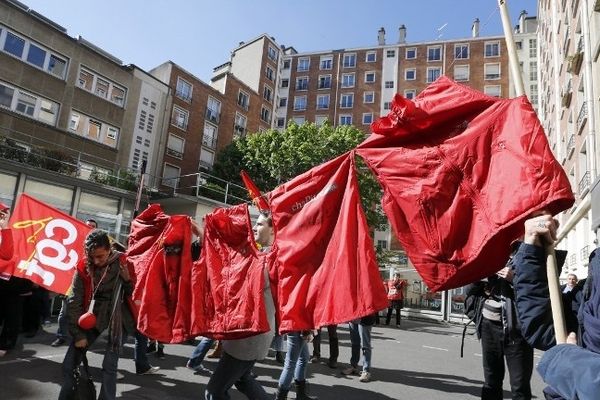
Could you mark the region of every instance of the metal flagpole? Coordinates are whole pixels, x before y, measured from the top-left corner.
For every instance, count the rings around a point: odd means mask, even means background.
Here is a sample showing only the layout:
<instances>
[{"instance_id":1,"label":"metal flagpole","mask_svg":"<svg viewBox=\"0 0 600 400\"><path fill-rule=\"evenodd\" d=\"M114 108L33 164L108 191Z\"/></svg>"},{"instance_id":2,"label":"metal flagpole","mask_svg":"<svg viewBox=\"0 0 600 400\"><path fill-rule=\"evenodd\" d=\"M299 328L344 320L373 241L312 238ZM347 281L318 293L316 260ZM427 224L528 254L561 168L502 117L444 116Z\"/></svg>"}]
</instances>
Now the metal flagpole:
<instances>
[{"instance_id":1,"label":"metal flagpole","mask_svg":"<svg viewBox=\"0 0 600 400\"><path fill-rule=\"evenodd\" d=\"M545 248L547 259L546 267L547 269L547 275L555 335L557 343L565 343L567 335L562 303L562 298L559 285L557 263L553 243L548 243ZM524 85L522 77L510 20L506 0L498 0L509 60L510 66L514 80L516 96L520 96L525 94Z\"/></svg>"}]
</instances>

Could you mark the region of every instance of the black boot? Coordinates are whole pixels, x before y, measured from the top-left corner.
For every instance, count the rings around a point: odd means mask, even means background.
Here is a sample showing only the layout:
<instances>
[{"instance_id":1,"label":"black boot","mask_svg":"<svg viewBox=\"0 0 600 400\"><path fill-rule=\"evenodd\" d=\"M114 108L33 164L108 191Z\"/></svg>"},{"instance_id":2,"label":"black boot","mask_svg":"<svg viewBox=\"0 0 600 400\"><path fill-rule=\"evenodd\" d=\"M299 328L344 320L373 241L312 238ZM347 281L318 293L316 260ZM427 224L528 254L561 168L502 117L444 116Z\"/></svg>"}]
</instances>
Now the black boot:
<instances>
[{"instance_id":1,"label":"black boot","mask_svg":"<svg viewBox=\"0 0 600 400\"><path fill-rule=\"evenodd\" d=\"M319 400L315 397L312 397L308 396L307 385L307 384L306 380L301 381L295 380L296 398L298 400Z\"/></svg>"},{"instance_id":2,"label":"black boot","mask_svg":"<svg viewBox=\"0 0 600 400\"><path fill-rule=\"evenodd\" d=\"M275 400L287 400L287 395L289 391L290 390L285 390L281 388L277 388L279 389L277 390Z\"/></svg>"}]
</instances>

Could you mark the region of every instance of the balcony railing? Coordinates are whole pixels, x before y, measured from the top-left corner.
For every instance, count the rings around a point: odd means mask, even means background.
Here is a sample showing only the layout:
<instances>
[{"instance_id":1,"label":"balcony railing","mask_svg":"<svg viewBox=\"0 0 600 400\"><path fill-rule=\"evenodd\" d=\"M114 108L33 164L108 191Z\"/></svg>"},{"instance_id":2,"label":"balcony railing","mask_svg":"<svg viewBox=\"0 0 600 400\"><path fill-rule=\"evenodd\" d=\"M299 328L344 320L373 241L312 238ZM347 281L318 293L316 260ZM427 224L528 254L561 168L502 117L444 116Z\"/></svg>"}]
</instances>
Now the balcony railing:
<instances>
[{"instance_id":1,"label":"balcony railing","mask_svg":"<svg viewBox=\"0 0 600 400\"><path fill-rule=\"evenodd\" d=\"M589 171L586 171L579 183L578 188L578 192L580 196L584 196L588 191L590 187L591 183L591 175Z\"/></svg>"},{"instance_id":2,"label":"balcony railing","mask_svg":"<svg viewBox=\"0 0 600 400\"><path fill-rule=\"evenodd\" d=\"M577 120L577 132L580 133L587 120L588 115L587 108L587 103L588 102L584 101L581 106Z\"/></svg>"},{"instance_id":3,"label":"balcony railing","mask_svg":"<svg viewBox=\"0 0 600 400\"><path fill-rule=\"evenodd\" d=\"M247 131L246 127L241 125L234 125L234 136L239 137L243 137L246 135Z\"/></svg>"},{"instance_id":4,"label":"balcony railing","mask_svg":"<svg viewBox=\"0 0 600 400\"><path fill-rule=\"evenodd\" d=\"M567 143L567 157L570 157L574 151L575 147L575 135L573 134L571 134Z\"/></svg>"},{"instance_id":5,"label":"balcony railing","mask_svg":"<svg viewBox=\"0 0 600 400\"><path fill-rule=\"evenodd\" d=\"M205 146L212 149L216 148L217 142L217 137L205 136L203 136L202 142L203 146Z\"/></svg>"},{"instance_id":6,"label":"balcony railing","mask_svg":"<svg viewBox=\"0 0 600 400\"><path fill-rule=\"evenodd\" d=\"M180 159L184 158L183 157L183 153L177 150L170 148L167 147L166 152L167 155Z\"/></svg>"},{"instance_id":7,"label":"balcony railing","mask_svg":"<svg viewBox=\"0 0 600 400\"><path fill-rule=\"evenodd\" d=\"M169 194L173 195L177 193L181 194L207 198L227 204L233 205L250 202L247 190L240 186L224 180L205 172L199 172L193 174L185 175L169 178L167 184L171 189ZM212 168L212 164L199 160L199 167L208 169Z\"/></svg>"}]
</instances>

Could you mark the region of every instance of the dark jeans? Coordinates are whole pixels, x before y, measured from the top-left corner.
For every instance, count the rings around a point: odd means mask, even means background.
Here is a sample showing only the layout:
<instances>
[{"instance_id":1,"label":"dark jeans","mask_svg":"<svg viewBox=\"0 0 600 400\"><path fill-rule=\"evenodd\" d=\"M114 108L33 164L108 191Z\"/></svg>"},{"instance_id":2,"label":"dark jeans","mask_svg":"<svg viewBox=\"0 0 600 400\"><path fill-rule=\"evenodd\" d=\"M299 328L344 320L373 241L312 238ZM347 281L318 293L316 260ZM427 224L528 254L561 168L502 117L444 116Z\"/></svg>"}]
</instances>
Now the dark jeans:
<instances>
[{"instance_id":1,"label":"dark jeans","mask_svg":"<svg viewBox=\"0 0 600 400\"><path fill-rule=\"evenodd\" d=\"M482 318L481 327L481 340L483 360L484 382L481 395L481 400L502 400L503 396L502 385L505 373L505 358L509 372L512 400L528 400L532 397L530 384L533 368L533 350L520 335L515 341L504 341L503 327L501 323L492 321Z\"/></svg>"},{"instance_id":2,"label":"dark jeans","mask_svg":"<svg viewBox=\"0 0 600 400\"><path fill-rule=\"evenodd\" d=\"M193 369L197 368L201 364L209 350L215 341L214 339L203 337L197 346L193 351L188 361L187 366Z\"/></svg>"},{"instance_id":3,"label":"dark jeans","mask_svg":"<svg viewBox=\"0 0 600 400\"><path fill-rule=\"evenodd\" d=\"M116 397L116 377L119 355L112 350L112 346L109 341L107 345L102 364L102 384L98 399L101 400L114 400ZM82 351L74 347L74 341L69 346L62 365L63 381L58 400L67 400L71 393L71 389L73 385L73 369L80 364L82 359ZM87 333L87 339L90 347L100 334L96 330Z\"/></svg>"},{"instance_id":4,"label":"dark jeans","mask_svg":"<svg viewBox=\"0 0 600 400\"><path fill-rule=\"evenodd\" d=\"M134 358L136 369L136 373L141 373L145 372L151 368L150 364L147 357L148 338L136 330L134 337L135 337L134 354Z\"/></svg>"},{"instance_id":5,"label":"dark jeans","mask_svg":"<svg viewBox=\"0 0 600 400\"><path fill-rule=\"evenodd\" d=\"M249 361L236 359L224 351L206 387L205 396L205 400L229 400L230 398L228 391L233 385L250 400L268 400L272 398L266 394L264 389L255 379L251 373L256 360Z\"/></svg>"},{"instance_id":6,"label":"dark jeans","mask_svg":"<svg viewBox=\"0 0 600 400\"><path fill-rule=\"evenodd\" d=\"M16 345L22 322L23 302L23 297L17 294L0 292L0 306L2 310L3 321L0 335L0 350L8 350L13 349Z\"/></svg>"},{"instance_id":7,"label":"dark jeans","mask_svg":"<svg viewBox=\"0 0 600 400\"><path fill-rule=\"evenodd\" d=\"M329 361L337 361L339 354L339 342L337 334L337 325L328 325L327 328L329 343ZM321 347L322 333L322 329L318 329L318 334L314 337L313 342L313 356L319 358L321 357Z\"/></svg>"},{"instance_id":8,"label":"dark jeans","mask_svg":"<svg viewBox=\"0 0 600 400\"><path fill-rule=\"evenodd\" d=\"M401 316L402 300L392 300L391 304L388 308L386 319L386 325L389 325L391 320L392 315L394 310L396 311L396 325L400 325L401 321Z\"/></svg>"}]
</instances>

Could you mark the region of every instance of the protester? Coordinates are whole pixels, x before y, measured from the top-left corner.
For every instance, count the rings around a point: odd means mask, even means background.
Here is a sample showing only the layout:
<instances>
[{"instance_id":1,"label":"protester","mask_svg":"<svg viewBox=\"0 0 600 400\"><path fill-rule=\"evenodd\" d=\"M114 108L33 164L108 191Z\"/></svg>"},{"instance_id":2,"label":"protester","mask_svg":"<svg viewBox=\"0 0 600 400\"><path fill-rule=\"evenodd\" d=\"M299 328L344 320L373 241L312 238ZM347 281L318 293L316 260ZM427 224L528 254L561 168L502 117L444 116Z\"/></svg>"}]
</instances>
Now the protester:
<instances>
[{"instance_id":1,"label":"protester","mask_svg":"<svg viewBox=\"0 0 600 400\"><path fill-rule=\"evenodd\" d=\"M265 268L263 273L264 281L263 298L264 298L267 317L271 331L242 339L223 341L223 353L216 368L207 385L205 396L206 400L214 400L229 399L228 390L235 384L236 388L250 399L256 399L261 400L270 398L262 387L255 379L252 373L252 369L257 360L264 359L268 352L274 334L275 320L275 308L270 286L268 272ZM261 212L253 228L254 240L263 252L270 251L274 238L274 231L270 214Z\"/></svg>"},{"instance_id":2,"label":"protester","mask_svg":"<svg viewBox=\"0 0 600 400\"><path fill-rule=\"evenodd\" d=\"M401 310L403 307L403 297L404 299L403 291L407 281L401 279L399 273L395 273L394 279L387 281L387 295L390 302L386 318L386 325L390 324L392 314L395 309L396 313L396 325L400 327L401 321Z\"/></svg>"},{"instance_id":3,"label":"protester","mask_svg":"<svg viewBox=\"0 0 600 400\"><path fill-rule=\"evenodd\" d=\"M352 375L359 374L358 364L361 352L362 350L362 368L359 380L361 382L368 382L372 379L371 370L371 358L372 354L371 339L371 330L376 318L374 314L372 314L350 322L349 324L351 343L351 353L350 366L342 371L342 375Z\"/></svg>"},{"instance_id":4,"label":"protester","mask_svg":"<svg viewBox=\"0 0 600 400\"><path fill-rule=\"evenodd\" d=\"M80 363L84 353L103 331L108 330L108 340L102 366L102 384L99 398L110 400L115 399L118 360L123 338L122 333L124 329L129 335L135 332L135 322L126 300L132 294L133 286L128 268L120 263L121 254L112 250L110 241L106 232L99 230L92 230L85 239L85 252L87 259L84 268L77 270L73 278L72 291L68 299L69 328L73 339L63 361L63 383L58 400L67 400L72 395L73 383L73 371ZM85 329L79 326L79 317L91 317L86 311L89 307L95 318L95 323L91 329Z\"/></svg>"},{"instance_id":5,"label":"protester","mask_svg":"<svg viewBox=\"0 0 600 400\"><path fill-rule=\"evenodd\" d=\"M567 293L573 291L574 289L576 290L578 282L578 278L576 274L572 273L569 273L567 277L567 283L563 285L561 285L561 292L563 293Z\"/></svg>"},{"instance_id":6,"label":"protester","mask_svg":"<svg viewBox=\"0 0 600 400\"><path fill-rule=\"evenodd\" d=\"M337 333L337 325L334 324L326 326L328 335L329 345L329 358L327 364L331 369L337 368L337 361L339 354L339 341ZM310 361L313 363L319 363L321 355L321 350L322 330L323 329L319 328L313 340L313 354Z\"/></svg>"},{"instance_id":7,"label":"protester","mask_svg":"<svg viewBox=\"0 0 600 400\"><path fill-rule=\"evenodd\" d=\"M296 399L301 400L317 400L315 398L308 396L306 376L306 371L309 358L308 343L312 338L312 332L307 331L301 332L291 332L287 333L287 350L283 369L279 379L278 388L276 395L276 400L286 400L293 378L296 391Z\"/></svg>"},{"instance_id":8,"label":"protester","mask_svg":"<svg viewBox=\"0 0 600 400\"><path fill-rule=\"evenodd\" d=\"M202 365L203 361L211 347L215 342L213 338L203 337L193 351L191 355L186 364L186 367L193 370L197 373L204 372L210 371Z\"/></svg>"},{"instance_id":9,"label":"protester","mask_svg":"<svg viewBox=\"0 0 600 400\"><path fill-rule=\"evenodd\" d=\"M6 205L0 202L0 272L4 271L5 267L9 264L13 256L14 250L12 232L9 226L10 212L10 208Z\"/></svg>"},{"instance_id":10,"label":"protester","mask_svg":"<svg viewBox=\"0 0 600 400\"><path fill-rule=\"evenodd\" d=\"M280 335L276 332L270 347L275 351L275 359L278 363L283 364L284 364L285 360L284 341L284 336L286 335Z\"/></svg>"},{"instance_id":11,"label":"protester","mask_svg":"<svg viewBox=\"0 0 600 400\"><path fill-rule=\"evenodd\" d=\"M538 366L538 371L549 386L543 390L547 398L556 399L580 399L597 398L600 388L598 373L600 369L600 316L598 312L600 308L600 253L597 248L591 253L586 282L580 291L576 285L571 291L562 294L563 307L567 332L571 332L568 342L577 342L580 346L574 346L563 344L555 346L556 342L550 302L546 269L546 256L543 246L556 240L558 222L550 215L542 212L526 221L523 243L514 258L514 263L516 268L515 281L517 312L522 323L522 331L524 336L533 347L546 351ZM557 258L560 269L560 254L557 250Z\"/></svg>"},{"instance_id":12,"label":"protester","mask_svg":"<svg viewBox=\"0 0 600 400\"><path fill-rule=\"evenodd\" d=\"M512 285L513 272L510 260L506 266L485 281L470 285L466 289L467 296L466 303L472 303L476 304L473 318L478 337L481 341L484 379L481 395L482 400L503 399L503 382L505 374L505 360L508 367L512 395L512 399L531 399L531 387L530 382L533 369L533 350L522 336L514 302L514 289Z\"/></svg>"}]
</instances>

